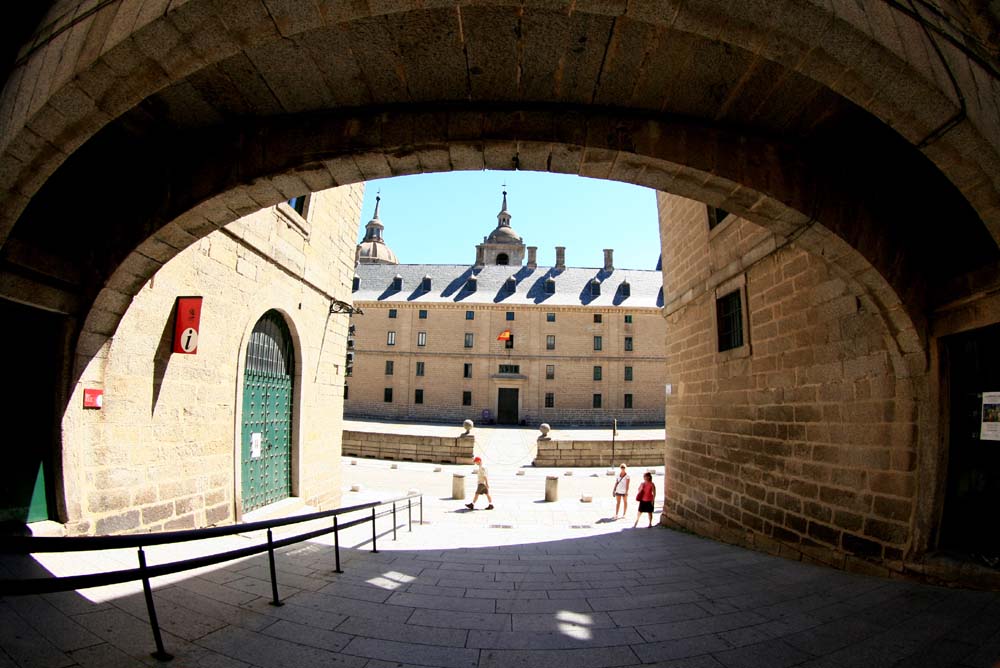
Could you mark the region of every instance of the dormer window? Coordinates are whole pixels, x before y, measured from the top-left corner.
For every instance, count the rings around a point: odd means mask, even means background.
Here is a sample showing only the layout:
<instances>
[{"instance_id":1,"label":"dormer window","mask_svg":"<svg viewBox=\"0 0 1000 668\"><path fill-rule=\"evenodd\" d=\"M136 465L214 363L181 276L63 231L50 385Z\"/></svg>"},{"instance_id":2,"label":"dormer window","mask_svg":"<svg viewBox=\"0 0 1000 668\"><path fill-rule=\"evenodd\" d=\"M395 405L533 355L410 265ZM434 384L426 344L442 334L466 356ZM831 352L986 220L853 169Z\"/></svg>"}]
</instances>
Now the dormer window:
<instances>
[{"instance_id":1,"label":"dormer window","mask_svg":"<svg viewBox=\"0 0 1000 668\"><path fill-rule=\"evenodd\" d=\"M398 274L392 281L392 289L397 291L402 289L403 278Z\"/></svg>"},{"instance_id":2,"label":"dormer window","mask_svg":"<svg viewBox=\"0 0 1000 668\"><path fill-rule=\"evenodd\" d=\"M430 291L431 287L432 281L430 276L425 276L422 280L421 289L426 292Z\"/></svg>"},{"instance_id":3,"label":"dormer window","mask_svg":"<svg viewBox=\"0 0 1000 668\"><path fill-rule=\"evenodd\" d=\"M506 281L504 285L504 291L508 293L513 293L516 289L516 281L514 277L509 277Z\"/></svg>"},{"instance_id":4,"label":"dormer window","mask_svg":"<svg viewBox=\"0 0 1000 668\"><path fill-rule=\"evenodd\" d=\"M477 288L477 281L476 277L471 277L467 280L465 288L470 292L475 292Z\"/></svg>"},{"instance_id":5,"label":"dormer window","mask_svg":"<svg viewBox=\"0 0 1000 668\"><path fill-rule=\"evenodd\" d=\"M630 285L627 281L623 281L620 285L620 290L621 296L626 298L630 296L631 292L630 289Z\"/></svg>"},{"instance_id":6,"label":"dormer window","mask_svg":"<svg viewBox=\"0 0 1000 668\"><path fill-rule=\"evenodd\" d=\"M499 265L509 265L509 256L505 253L501 253L497 255L496 264Z\"/></svg>"},{"instance_id":7,"label":"dormer window","mask_svg":"<svg viewBox=\"0 0 1000 668\"><path fill-rule=\"evenodd\" d=\"M601 285L599 281L595 279L593 279L590 284L590 292L591 296L600 296L601 292Z\"/></svg>"},{"instance_id":8,"label":"dormer window","mask_svg":"<svg viewBox=\"0 0 1000 668\"><path fill-rule=\"evenodd\" d=\"M555 294L555 281L551 278L547 278L544 285L544 290L546 294Z\"/></svg>"}]
</instances>

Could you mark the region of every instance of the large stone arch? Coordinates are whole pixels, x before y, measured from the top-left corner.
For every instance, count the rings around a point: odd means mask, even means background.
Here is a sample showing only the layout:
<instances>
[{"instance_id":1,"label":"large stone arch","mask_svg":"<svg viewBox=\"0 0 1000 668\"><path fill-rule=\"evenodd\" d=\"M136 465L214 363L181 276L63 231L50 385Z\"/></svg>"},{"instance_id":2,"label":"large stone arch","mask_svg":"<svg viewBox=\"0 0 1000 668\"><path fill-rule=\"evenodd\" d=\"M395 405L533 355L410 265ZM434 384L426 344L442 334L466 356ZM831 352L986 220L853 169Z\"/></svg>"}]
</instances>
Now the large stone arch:
<instances>
[{"instance_id":1,"label":"large stone arch","mask_svg":"<svg viewBox=\"0 0 1000 668\"><path fill-rule=\"evenodd\" d=\"M996 283L1000 229L1000 96L995 69L969 41L958 12L926 17L887 3L826 7L804 1L775 10L723 3L621 3L473 2L426 8L417 0L375 10L366 3L241 3L239 12L220 0L175 2L109 1L91 7L68 0L57 4L8 77L0 103L2 294L79 319L77 371L99 354L139 286L178 251L240 216L311 190L397 174L481 168L546 170L621 180L695 198L734 212L772 232L774 247L789 243L823 256L885 324L893 368L901 378L926 378L932 355L931 314L940 304L957 303ZM931 427L919 436L928 446L937 436Z\"/></svg>"}]
</instances>

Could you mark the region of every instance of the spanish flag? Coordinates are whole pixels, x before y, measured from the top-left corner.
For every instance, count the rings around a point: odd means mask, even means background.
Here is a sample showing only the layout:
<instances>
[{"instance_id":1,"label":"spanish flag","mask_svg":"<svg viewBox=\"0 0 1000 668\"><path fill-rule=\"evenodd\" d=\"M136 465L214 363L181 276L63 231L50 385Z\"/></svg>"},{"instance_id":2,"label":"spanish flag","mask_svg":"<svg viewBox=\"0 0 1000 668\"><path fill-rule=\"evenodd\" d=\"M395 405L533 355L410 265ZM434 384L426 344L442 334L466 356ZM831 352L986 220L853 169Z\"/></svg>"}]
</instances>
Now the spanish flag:
<instances>
[{"instance_id":1,"label":"spanish flag","mask_svg":"<svg viewBox=\"0 0 1000 668\"><path fill-rule=\"evenodd\" d=\"M511 339L511 332L508 328L498 335L497 340L500 341L506 341Z\"/></svg>"}]
</instances>

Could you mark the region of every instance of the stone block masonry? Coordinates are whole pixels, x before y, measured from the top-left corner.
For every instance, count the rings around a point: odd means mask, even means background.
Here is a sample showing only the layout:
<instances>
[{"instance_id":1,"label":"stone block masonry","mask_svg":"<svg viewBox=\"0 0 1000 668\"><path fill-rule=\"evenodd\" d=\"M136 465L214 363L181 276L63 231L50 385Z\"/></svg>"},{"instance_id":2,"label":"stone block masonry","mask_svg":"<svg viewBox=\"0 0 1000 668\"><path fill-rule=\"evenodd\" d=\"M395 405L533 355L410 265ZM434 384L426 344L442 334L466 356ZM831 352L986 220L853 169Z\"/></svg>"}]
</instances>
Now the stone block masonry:
<instances>
[{"instance_id":1,"label":"stone block masonry","mask_svg":"<svg viewBox=\"0 0 1000 668\"><path fill-rule=\"evenodd\" d=\"M611 440L553 440L539 441L537 455L533 462L534 467L588 467L603 466L616 467L620 462L625 462L630 466L662 466L664 462L664 444L662 440L629 440L617 441L612 449Z\"/></svg>"},{"instance_id":2,"label":"stone block masonry","mask_svg":"<svg viewBox=\"0 0 1000 668\"><path fill-rule=\"evenodd\" d=\"M920 379L901 369L889 326L882 316L820 257L788 245L756 257L754 252L769 235L751 223L731 216L710 232L705 205L660 193L659 200L664 252L668 353L667 380L675 389L666 404L666 502L663 523L770 552L844 568L900 570L913 545ZM720 353L716 299L738 291L742 310L742 345Z\"/></svg>"},{"instance_id":3,"label":"stone block masonry","mask_svg":"<svg viewBox=\"0 0 1000 668\"><path fill-rule=\"evenodd\" d=\"M74 392L79 395L84 387L103 387L105 404L100 411L82 410L82 397L73 397L63 422L68 534L100 534L193 528L236 521L242 512L241 454L242 371L250 331L263 313L276 308L290 328L295 350L291 445L291 493L309 504L326 509L340 502L340 443L347 316L328 315L331 297L349 301L355 234L364 185L356 185L310 194L306 219L295 218L286 205L261 210L197 241L164 265L136 296L102 350L107 354L90 359ZM182 294L204 296L198 352L194 355L171 354L174 299Z\"/></svg>"},{"instance_id":4,"label":"stone block masonry","mask_svg":"<svg viewBox=\"0 0 1000 668\"><path fill-rule=\"evenodd\" d=\"M427 436L412 434L399 434L364 432L345 430L343 434L343 455L390 460L461 464L473 464L474 436L458 437Z\"/></svg>"}]
</instances>

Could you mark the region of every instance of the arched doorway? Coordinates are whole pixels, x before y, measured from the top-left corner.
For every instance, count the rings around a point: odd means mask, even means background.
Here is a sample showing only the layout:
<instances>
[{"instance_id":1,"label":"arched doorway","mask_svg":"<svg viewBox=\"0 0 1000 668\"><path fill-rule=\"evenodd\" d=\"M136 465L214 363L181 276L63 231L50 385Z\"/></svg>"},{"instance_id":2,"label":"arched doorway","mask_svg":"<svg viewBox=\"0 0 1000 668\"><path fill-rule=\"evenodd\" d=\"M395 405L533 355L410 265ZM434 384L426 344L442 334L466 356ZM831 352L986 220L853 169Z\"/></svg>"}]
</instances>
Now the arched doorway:
<instances>
[{"instance_id":1,"label":"arched doorway","mask_svg":"<svg viewBox=\"0 0 1000 668\"><path fill-rule=\"evenodd\" d=\"M291 496L292 410L294 393L295 353L290 331L282 315L273 309L266 312L254 326L247 349L243 385L241 452L241 487L242 509L244 513Z\"/></svg>"}]
</instances>

